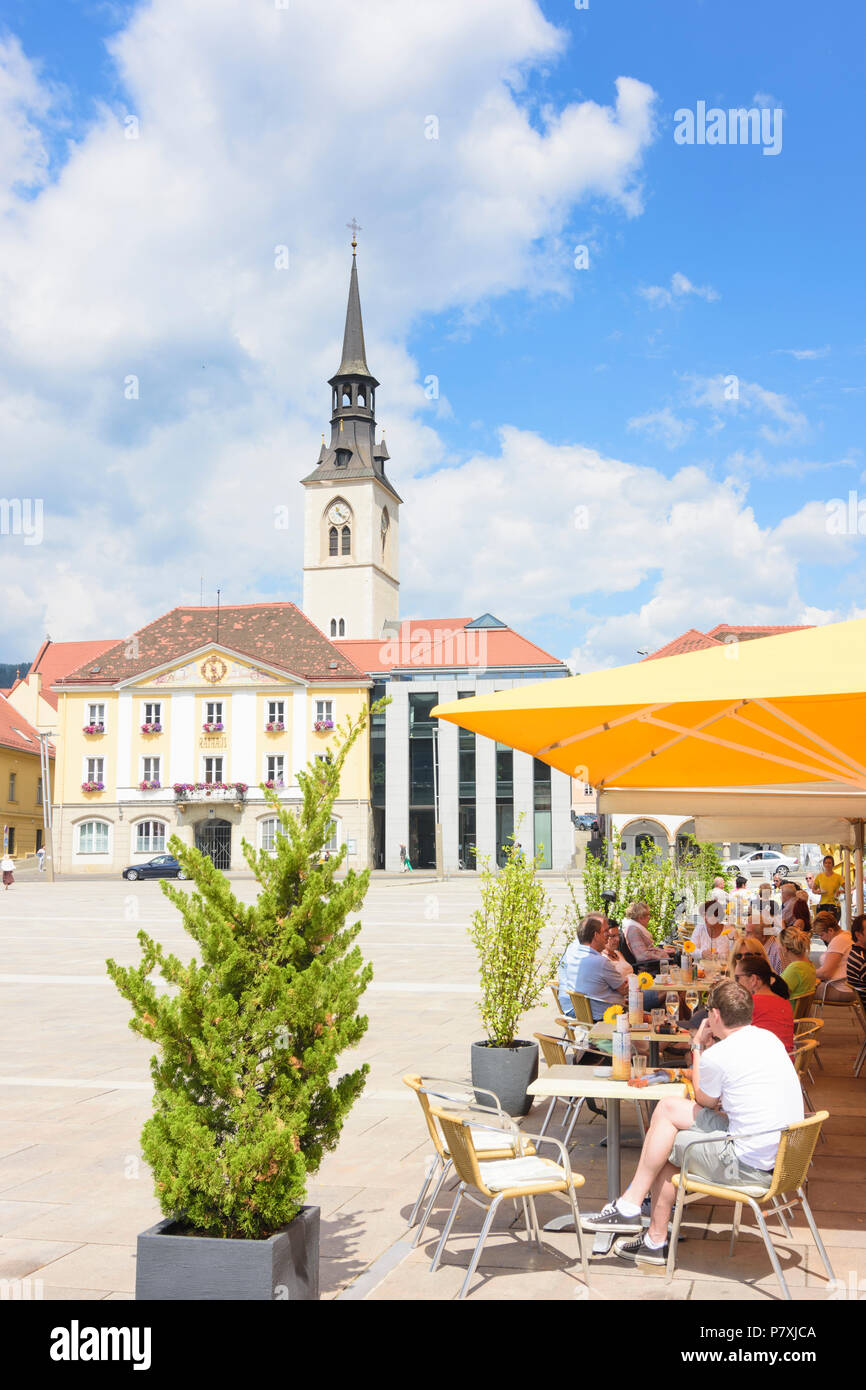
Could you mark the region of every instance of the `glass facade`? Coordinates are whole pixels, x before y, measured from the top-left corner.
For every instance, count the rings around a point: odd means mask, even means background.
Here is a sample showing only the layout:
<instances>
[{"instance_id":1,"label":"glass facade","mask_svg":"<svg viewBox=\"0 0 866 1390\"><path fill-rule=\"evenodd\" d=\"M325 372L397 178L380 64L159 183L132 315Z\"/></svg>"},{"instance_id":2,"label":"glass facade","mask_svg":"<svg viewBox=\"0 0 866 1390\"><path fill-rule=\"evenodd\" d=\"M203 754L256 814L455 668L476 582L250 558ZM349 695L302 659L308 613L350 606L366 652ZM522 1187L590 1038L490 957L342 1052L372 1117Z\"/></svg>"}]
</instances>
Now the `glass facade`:
<instances>
[{"instance_id":1,"label":"glass facade","mask_svg":"<svg viewBox=\"0 0 866 1390\"><path fill-rule=\"evenodd\" d=\"M437 693L409 694L409 857L414 868L427 868L436 866L435 839L435 801L438 741L435 734L438 721L430 717L430 710L440 701Z\"/></svg>"},{"instance_id":2,"label":"glass facade","mask_svg":"<svg viewBox=\"0 0 866 1390\"><path fill-rule=\"evenodd\" d=\"M476 736L474 732L460 728L458 734L458 860L460 868L473 870L476 866ZM471 697L475 691L458 692L458 699Z\"/></svg>"},{"instance_id":3,"label":"glass facade","mask_svg":"<svg viewBox=\"0 0 866 1390\"><path fill-rule=\"evenodd\" d=\"M383 710L371 716L370 744L370 775L372 818L372 864L380 870L385 868L386 827L386 711ZM387 695L386 684L375 684L371 692L371 704Z\"/></svg>"},{"instance_id":4,"label":"glass facade","mask_svg":"<svg viewBox=\"0 0 866 1390\"><path fill-rule=\"evenodd\" d=\"M497 742L495 758L496 762L496 856L497 862L501 867L505 862L507 849L514 832L513 777L513 749L506 745Z\"/></svg>"},{"instance_id":5,"label":"glass facade","mask_svg":"<svg viewBox=\"0 0 866 1390\"><path fill-rule=\"evenodd\" d=\"M551 770L550 766L534 758L533 778L534 853L540 860L540 867L547 869L552 868L551 845L552 828L551 805Z\"/></svg>"}]
</instances>

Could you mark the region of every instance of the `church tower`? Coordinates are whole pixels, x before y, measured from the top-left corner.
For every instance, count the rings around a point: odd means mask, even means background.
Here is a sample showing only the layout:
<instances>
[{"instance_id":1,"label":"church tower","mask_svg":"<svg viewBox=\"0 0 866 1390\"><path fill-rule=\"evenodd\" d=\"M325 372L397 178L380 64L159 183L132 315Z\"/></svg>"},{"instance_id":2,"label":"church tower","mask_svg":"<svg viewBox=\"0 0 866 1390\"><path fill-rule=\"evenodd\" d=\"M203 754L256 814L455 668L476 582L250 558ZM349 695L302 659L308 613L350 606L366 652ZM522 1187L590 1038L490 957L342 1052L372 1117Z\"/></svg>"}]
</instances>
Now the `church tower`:
<instances>
[{"instance_id":1,"label":"church tower","mask_svg":"<svg viewBox=\"0 0 866 1390\"><path fill-rule=\"evenodd\" d=\"M384 440L375 442L375 391L379 384L367 367L356 262L356 240L353 234L353 255L341 363L329 383L332 392L331 436L327 446L324 440L315 469L301 481L305 491L303 611L328 637L379 638L385 622L399 618L398 522L401 499L385 474L385 464L389 456Z\"/></svg>"}]
</instances>

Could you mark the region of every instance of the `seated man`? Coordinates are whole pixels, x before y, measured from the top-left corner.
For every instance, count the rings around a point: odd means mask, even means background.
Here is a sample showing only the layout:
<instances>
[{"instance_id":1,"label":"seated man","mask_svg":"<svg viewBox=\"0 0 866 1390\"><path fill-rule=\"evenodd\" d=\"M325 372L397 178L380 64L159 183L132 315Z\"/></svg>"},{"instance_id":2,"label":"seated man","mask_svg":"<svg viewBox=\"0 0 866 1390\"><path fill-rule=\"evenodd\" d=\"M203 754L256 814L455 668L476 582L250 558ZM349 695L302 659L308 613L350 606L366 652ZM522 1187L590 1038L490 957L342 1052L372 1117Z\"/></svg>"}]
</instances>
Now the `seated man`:
<instances>
[{"instance_id":1,"label":"seated man","mask_svg":"<svg viewBox=\"0 0 866 1390\"><path fill-rule=\"evenodd\" d=\"M696 1140L718 1133L718 1139L700 1144L689 1157L689 1173L718 1185L770 1188L781 1129L804 1118L803 1099L798 1077L781 1041L769 1030L753 1027L753 998L739 982L727 979L714 987L709 999L708 1016L695 1036L691 1077L696 1100L664 1099L656 1105L634 1178L621 1197L580 1221L584 1231L618 1233L625 1237L614 1245L616 1254L639 1265L664 1266L668 1256L668 1224L676 1195L671 1176L682 1166L687 1148ZM649 1230L642 1231L641 1205L648 1193L653 1194Z\"/></svg>"},{"instance_id":2,"label":"seated man","mask_svg":"<svg viewBox=\"0 0 866 1390\"><path fill-rule=\"evenodd\" d=\"M628 990L627 979L604 953L608 942L609 923L602 913L591 913L581 921L576 938L569 946L561 959L558 979L560 1006L567 1017L575 1017L568 991L585 994L589 998L593 1020L601 1020L606 1009L613 1003L623 1004L627 998Z\"/></svg>"}]
</instances>

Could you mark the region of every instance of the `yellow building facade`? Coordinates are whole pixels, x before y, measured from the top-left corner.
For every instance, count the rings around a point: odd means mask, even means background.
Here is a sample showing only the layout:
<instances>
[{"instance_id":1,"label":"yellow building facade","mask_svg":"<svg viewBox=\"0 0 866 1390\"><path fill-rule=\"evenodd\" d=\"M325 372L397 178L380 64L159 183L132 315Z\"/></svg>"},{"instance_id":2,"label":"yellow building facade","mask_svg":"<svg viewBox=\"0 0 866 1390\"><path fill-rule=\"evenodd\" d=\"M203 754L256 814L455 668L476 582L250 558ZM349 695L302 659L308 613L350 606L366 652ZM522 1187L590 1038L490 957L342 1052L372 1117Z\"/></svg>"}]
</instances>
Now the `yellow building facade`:
<instances>
[{"instance_id":1,"label":"yellow building facade","mask_svg":"<svg viewBox=\"0 0 866 1390\"><path fill-rule=\"evenodd\" d=\"M16 710L4 696L0 696L0 839L0 846L18 863L35 853L43 844L43 790L38 731Z\"/></svg>"},{"instance_id":2,"label":"yellow building facade","mask_svg":"<svg viewBox=\"0 0 866 1390\"><path fill-rule=\"evenodd\" d=\"M209 854L220 869L245 868L240 841L272 850L277 822L260 784L271 785L286 807L301 804L297 775L313 757L326 757L336 738L335 727L368 706L370 683L291 603L220 610L200 609L176 610L58 683L58 763L55 780L55 855L60 872L100 873L126 871L165 851L172 833ZM344 765L331 842L334 851L345 843L349 867L365 867L370 853L369 739L365 730ZM197 640L217 623L228 640Z\"/></svg>"}]
</instances>

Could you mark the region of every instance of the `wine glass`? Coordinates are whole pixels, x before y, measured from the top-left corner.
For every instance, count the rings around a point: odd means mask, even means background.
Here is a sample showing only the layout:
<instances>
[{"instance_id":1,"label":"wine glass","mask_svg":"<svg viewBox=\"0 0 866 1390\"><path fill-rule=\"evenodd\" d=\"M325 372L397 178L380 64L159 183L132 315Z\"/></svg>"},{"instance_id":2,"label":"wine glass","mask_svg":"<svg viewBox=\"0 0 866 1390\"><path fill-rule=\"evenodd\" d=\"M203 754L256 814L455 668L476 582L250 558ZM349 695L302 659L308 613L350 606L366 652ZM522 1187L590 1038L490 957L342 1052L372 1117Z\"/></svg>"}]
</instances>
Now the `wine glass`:
<instances>
[{"instance_id":1,"label":"wine glass","mask_svg":"<svg viewBox=\"0 0 866 1390\"><path fill-rule=\"evenodd\" d=\"M665 996L665 1009L671 1021L675 1023L678 1021L680 1005L679 994L674 991L668 991Z\"/></svg>"},{"instance_id":2,"label":"wine glass","mask_svg":"<svg viewBox=\"0 0 866 1390\"><path fill-rule=\"evenodd\" d=\"M700 998L699 993L697 989L692 988L686 991L684 997L686 1005L692 1013L698 1007Z\"/></svg>"}]
</instances>

